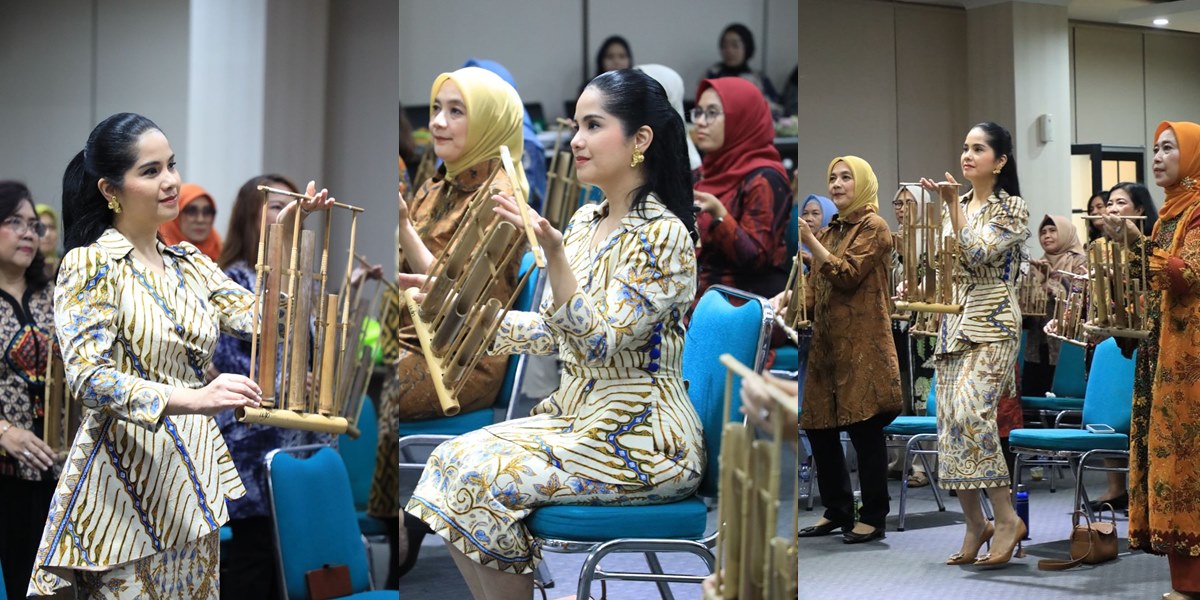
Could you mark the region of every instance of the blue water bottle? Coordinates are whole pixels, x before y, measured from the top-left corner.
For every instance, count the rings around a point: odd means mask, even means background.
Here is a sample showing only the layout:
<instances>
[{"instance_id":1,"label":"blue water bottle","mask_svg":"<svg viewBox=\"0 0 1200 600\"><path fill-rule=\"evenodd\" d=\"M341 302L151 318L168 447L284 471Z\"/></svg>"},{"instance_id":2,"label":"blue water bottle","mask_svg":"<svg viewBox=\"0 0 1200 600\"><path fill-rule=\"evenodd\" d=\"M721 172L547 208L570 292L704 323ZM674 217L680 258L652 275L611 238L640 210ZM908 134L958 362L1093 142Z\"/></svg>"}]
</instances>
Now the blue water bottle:
<instances>
[{"instance_id":1,"label":"blue water bottle","mask_svg":"<svg viewBox=\"0 0 1200 600\"><path fill-rule=\"evenodd\" d=\"M1019 484L1015 496L1014 508L1017 514L1024 523L1026 527L1026 534L1023 539L1030 539L1028 534L1029 530L1029 496L1023 484Z\"/></svg>"}]
</instances>

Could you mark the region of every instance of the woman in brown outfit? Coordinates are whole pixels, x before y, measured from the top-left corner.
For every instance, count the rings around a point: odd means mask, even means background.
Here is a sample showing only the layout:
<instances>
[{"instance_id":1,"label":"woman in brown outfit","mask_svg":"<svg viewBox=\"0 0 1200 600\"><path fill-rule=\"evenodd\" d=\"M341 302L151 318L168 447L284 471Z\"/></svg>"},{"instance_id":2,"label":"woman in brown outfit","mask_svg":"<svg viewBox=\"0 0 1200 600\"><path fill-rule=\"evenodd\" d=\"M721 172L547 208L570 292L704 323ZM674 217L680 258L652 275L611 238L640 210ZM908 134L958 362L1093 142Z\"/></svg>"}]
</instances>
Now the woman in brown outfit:
<instances>
[{"instance_id":1,"label":"woman in brown outfit","mask_svg":"<svg viewBox=\"0 0 1200 600\"><path fill-rule=\"evenodd\" d=\"M501 166L500 147L507 144L515 164L521 164L524 107L515 89L492 72L476 67L468 67L440 75L433 84L430 103L433 149L444 163L433 177L422 184L410 203L401 195L399 201L399 242L404 272L424 275L467 215L471 199L491 178L492 193L529 195L523 169L515 170L516 181L509 180ZM396 337L399 342L393 373L382 390L379 406L380 435L376 464L367 510L370 515L385 521L393 558L400 551L398 439L399 423L443 416L420 346L406 309L400 309ZM462 414L492 406L502 384L508 356L484 357L480 359L458 396ZM406 516L407 551L403 565L392 559L385 589L396 589L400 577L413 566L427 528L417 520ZM518 263L512 262L502 284L493 287L493 298L507 300L516 284Z\"/></svg>"},{"instance_id":2,"label":"woman in brown outfit","mask_svg":"<svg viewBox=\"0 0 1200 600\"><path fill-rule=\"evenodd\" d=\"M897 356L890 332L889 273L893 241L886 221L878 215L877 180L868 162L852 155L833 159L828 170L829 193L839 212L829 226L814 234L802 221L800 225L801 242L812 250L813 262L809 283L813 309L813 333L800 420L810 440L818 471L818 484L825 512L818 524L800 530L800 537L824 536L841 527L845 543L861 543L884 537L885 518L889 511L887 480L887 453L883 430L903 408ZM848 432L857 453L862 504L856 523L850 481L839 439L842 431Z\"/></svg>"}]
</instances>

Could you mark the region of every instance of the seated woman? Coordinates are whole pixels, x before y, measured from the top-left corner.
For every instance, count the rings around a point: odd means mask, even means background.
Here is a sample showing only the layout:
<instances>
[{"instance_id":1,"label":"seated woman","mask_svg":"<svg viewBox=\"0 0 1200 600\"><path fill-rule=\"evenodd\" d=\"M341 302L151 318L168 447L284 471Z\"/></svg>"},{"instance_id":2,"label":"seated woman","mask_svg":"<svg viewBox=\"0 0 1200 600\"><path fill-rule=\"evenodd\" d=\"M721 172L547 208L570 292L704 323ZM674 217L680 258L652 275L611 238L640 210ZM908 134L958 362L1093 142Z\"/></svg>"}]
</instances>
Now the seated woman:
<instances>
[{"instance_id":1,"label":"seated woman","mask_svg":"<svg viewBox=\"0 0 1200 600\"><path fill-rule=\"evenodd\" d=\"M635 64L629 42L623 37L619 35L611 35L601 43L595 57L595 77L610 71L630 68ZM588 80L579 89L580 94L588 86ZM585 81L588 74L584 73Z\"/></svg>"},{"instance_id":2,"label":"seated woman","mask_svg":"<svg viewBox=\"0 0 1200 600\"><path fill-rule=\"evenodd\" d=\"M521 163L523 106L515 89L495 73L478 67L467 67L437 76L432 88L430 129L434 139L433 150L444 163L432 178L421 184L411 203L399 197L399 239L404 273L426 274L436 255L444 249L468 211L470 200L492 175L491 187L509 195L515 190L528 197L529 189L523 170L516 170L517 181L510 181L501 166L500 145L508 145L515 165ZM383 320L388 328L383 337L396 341L394 372L384 385L379 402L379 442L377 459L367 511L385 522L393 557L400 554L399 452L398 447L398 423L444 416L407 310L402 308L393 294L391 313L397 317ZM463 413L485 408L494 403L506 369L507 357L497 356L481 358L458 395ZM406 559L401 565L394 560L384 588L396 589L399 578L414 565L426 527L411 517L406 518ZM504 285L495 286L492 298L507 300L516 284L518 264L513 263L503 277Z\"/></svg>"},{"instance_id":3,"label":"seated woman","mask_svg":"<svg viewBox=\"0 0 1200 600\"><path fill-rule=\"evenodd\" d=\"M791 265L784 242L790 216L792 197L789 179L773 142L774 132L767 105L753 85L742 79L729 77L702 81L699 86L697 104L692 114L696 124L696 145L704 155L694 193L696 205L702 210L696 221L703 243L698 255L699 273L698 298L710 285L720 283L768 297L774 296L784 288Z\"/></svg>"},{"instance_id":4,"label":"seated woman","mask_svg":"<svg viewBox=\"0 0 1200 600\"><path fill-rule=\"evenodd\" d=\"M221 254L221 238L214 228L216 210L214 201L205 189L196 184L184 183L179 187L179 213L176 218L161 225L159 231L162 241L168 245L177 245L185 240L196 246L201 252L215 262Z\"/></svg>"},{"instance_id":5,"label":"seated woman","mask_svg":"<svg viewBox=\"0 0 1200 600\"><path fill-rule=\"evenodd\" d=\"M1105 190L1100 190L1093 194L1088 202L1087 209L1089 216L1101 216L1105 215L1107 211L1109 192ZM1088 238L1086 242L1090 243L1104 234L1103 223L1101 220L1090 220L1087 229Z\"/></svg>"},{"instance_id":6,"label":"seated woman","mask_svg":"<svg viewBox=\"0 0 1200 600\"><path fill-rule=\"evenodd\" d=\"M733 23L724 29L719 40L721 60L708 68L704 76L709 79L728 77L739 77L751 82L769 104L772 116L782 116L783 108L779 103L779 96L772 83L765 73L753 70L749 65L749 61L754 55L756 49L754 37L749 28L740 23Z\"/></svg>"},{"instance_id":7,"label":"seated woman","mask_svg":"<svg viewBox=\"0 0 1200 600\"><path fill-rule=\"evenodd\" d=\"M837 214L837 208L829 198L811 193L805 200L800 210L800 217L815 234L827 226ZM811 251L807 246L801 245L800 249L802 260L806 266L810 266L812 258Z\"/></svg>"},{"instance_id":8,"label":"seated woman","mask_svg":"<svg viewBox=\"0 0 1200 600\"><path fill-rule=\"evenodd\" d=\"M580 179L604 190L606 201L580 208L561 235L542 217L535 218L534 229L546 253L551 291L537 313L508 312L490 352L559 355L564 363L559 390L534 408L533 416L487 427L441 444L432 455L406 511L427 523L445 540L475 599L531 597L534 571L541 554L522 522L536 507L554 504L638 504L670 502L692 494L701 480L705 454L702 426L688 397L682 375L683 317L695 293L694 229L682 121L671 106L661 85L638 70L619 70L596 77L579 98L575 115L580 127L571 144ZM514 201L500 194L495 210L513 223L521 223Z\"/></svg>"}]
</instances>

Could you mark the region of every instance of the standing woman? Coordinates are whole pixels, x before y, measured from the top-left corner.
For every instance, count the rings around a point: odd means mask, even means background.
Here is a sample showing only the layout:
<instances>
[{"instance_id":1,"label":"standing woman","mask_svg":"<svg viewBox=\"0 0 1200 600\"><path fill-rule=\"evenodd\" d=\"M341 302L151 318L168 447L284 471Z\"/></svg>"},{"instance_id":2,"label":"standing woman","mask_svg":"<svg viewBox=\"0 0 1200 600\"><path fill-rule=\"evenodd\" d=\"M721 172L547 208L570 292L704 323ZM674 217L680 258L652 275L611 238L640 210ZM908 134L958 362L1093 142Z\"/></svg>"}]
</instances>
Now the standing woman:
<instances>
[{"instance_id":1,"label":"standing woman","mask_svg":"<svg viewBox=\"0 0 1200 600\"><path fill-rule=\"evenodd\" d=\"M698 254L699 274L698 298L713 284L724 284L768 297L774 296L785 287L791 265L784 240L789 222L792 197L789 180L774 143L774 129L766 101L752 84L741 78L725 78L701 80L697 93L697 103L692 112L696 128L696 146L704 155L694 193L695 201L702 213L696 218L702 244Z\"/></svg>"},{"instance_id":2,"label":"standing woman","mask_svg":"<svg viewBox=\"0 0 1200 600\"><path fill-rule=\"evenodd\" d=\"M689 399L682 375L683 318L695 292L694 231L683 125L660 84L640 71L628 69L607 73L593 80L578 99L575 116L579 129L571 141L580 180L600 187L607 200L579 208L562 234L552 228L546 218L535 218L534 230L546 254L551 291L538 312L508 312L490 351L560 356L564 364L559 390L533 408L532 416L486 427L437 446L406 509L443 536L475 599L531 598L534 570L542 554L522 522L536 507L555 504L633 505L670 502L689 496L701 482L705 453L702 425ZM498 194L496 211L512 223L522 223L513 200Z\"/></svg>"},{"instance_id":3,"label":"standing woman","mask_svg":"<svg viewBox=\"0 0 1200 600\"><path fill-rule=\"evenodd\" d=\"M1114 218L1105 219L1106 236L1121 240L1120 227L1127 227L1130 237L1146 245L1152 287L1147 304L1152 336L1138 345L1131 427L1129 491L1130 515L1129 538L1131 547L1168 557L1173 590L1163 598L1200 599L1200 476L1199 432L1196 406L1200 393L1200 381L1195 376L1198 353L1195 332L1200 331L1200 207L1200 125L1190 122L1162 122L1157 126L1152 167L1156 184L1167 193L1151 237L1144 243L1133 225Z\"/></svg>"},{"instance_id":4,"label":"standing woman","mask_svg":"<svg viewBox=\"0 0 1200 600\"><path fill-rule=\"evenodd\" d=\"M119 113L99 123L64 172L64 222L66 250L55 291L55 319L69 390L84 407L83 419L51 502L28 593L40 597L74 583L79 598L218 598L218 529L228 518L225 499L241 498L245 491L212 415L234 408L259 405L260 389L245 376L224 374L204 386L204 373L221 329L251 336L253 294L234 283L192 245L167 246L157 238L158 227L177 216L180 180L170 142L152 121L134 113ZM327 210L331 201L324 191L298 208ZM288 225L295 202L279 216Z\"/></svg>"},{"instance_id":5,"label":"standing woman","mask_svg":"<svg viewBox=\"0 0 1200 600\"><path fill-rule=\"evenodd\" d=\"M0 512L0 564L4 565L4 585L8 598L23 598L29 581L46 511L49 506L58 472L53 451L41 437L44 425L44 391L47 353L54 341L53 292L43 265L43 256L39 251L39 239L45 235L45 224L36 217L28 188L17 181L0 181L0 300L0 342L5 350L0 367L0 502L5 507Z\"/></svg>"},{"instance_id":6,"label":"standing woman","mask_svg":"<svg viewBox=\"0 0 1200 600\"><path fill-rule=\"evenodd\" d=\"M510 181L501 165L500 146L507 145L515 165L522 164L523 106L515 89L495 73L478 67L466 67L439 75L432 86L430 100L430 127L434 142L433 150L443 162L437 173L421 186L410 203L399 197L399 244L405 265L403 273L425 274L466 216L472 196L495 174L490 187L508 195L517 190L528 198L529 186L521 169L515 170L516 181ZM369 514L384 521L393 557L400 555L400 524L398 427L401 422L442 417L442 410L407 310L397 303L399 318L387 322L398 328L383 335L398 342L393 376L384 384L379 405L379 437L378 456L367 508ZM486 408L495 402L507 364L507 356L486 356L480 360L457 396L463 413ZM405 563L392 562L384 588L396 589L400 577L414 566L427 526L411 516L405 516ZM503 275L502 285L493 286L493 299L506 300L516 285L518 263L514 261Z\"/></svg>"},{"instance_id":7,"label":"standing woman","mask_svg":"<svg viewBox=\"0 0 1200 600\"><path fill-rule=\"evenodd\" d=\"M59 215L51 206L44 204L36 204L35 209L39 219L45 227L45 234L41 237L40 246L42 255L44 259L44 269L49 279L53 281L56 275L60 258L59 247Z\"/></svg>"},{"instance_id":8,"label":"standing woman","mask_svg":"<svg viewBox=\"0 0 1200 600\"><path fill-rule=\"evenodd\" d=\"M890 508L887 484L888 457L883 430L903 409L898 360L890 332L890 262L893 243L887 222L878 213L877 180L869 164L858 156L835 157L827 169L830 195L839 212L830 225L816 234L803 220L800 225L800 241L813 252L809 297L813 299L812 335L800 422L810 441L825 513L816 525L799 530L799 537L823 536L842 528L844 543L861 543L884 537L885 520ZM857 453L862 503L859 518L855 520L851 483L840 442L841 431L847 431Z\"/></svg>"},{"instance_id":9,"label":"standing woman","mask_svg":"<svg viewBox=\"0 0 1200 600\"><path fill-rule=\"evenodd\" d=\"M961 549L949 557L946 564L1000 565L1008 562L1027 530L1015 511L1010 496L1010 477L1001 442L1002 433L997 421L1001 396L1010 395L1013 390L1021 320L1015 286L1028 220L1028 211L1020 193L1011 134L1004 128L990 121L973 126L963 142L960 166L972 189L959 199L953 178L948 172L942 185L923 177L921 183L925 188L939 193L946 206L942 234L957 241L959 255L953 271L954 302L963 306L961 314L944 315L936 352L939 486L957 491L967 527ZM994 528L984 517L978 494L985 489L996 514ZM976 558L980 549L994 534L995 544L989 554Z\"/></svg>"}]
</instances>

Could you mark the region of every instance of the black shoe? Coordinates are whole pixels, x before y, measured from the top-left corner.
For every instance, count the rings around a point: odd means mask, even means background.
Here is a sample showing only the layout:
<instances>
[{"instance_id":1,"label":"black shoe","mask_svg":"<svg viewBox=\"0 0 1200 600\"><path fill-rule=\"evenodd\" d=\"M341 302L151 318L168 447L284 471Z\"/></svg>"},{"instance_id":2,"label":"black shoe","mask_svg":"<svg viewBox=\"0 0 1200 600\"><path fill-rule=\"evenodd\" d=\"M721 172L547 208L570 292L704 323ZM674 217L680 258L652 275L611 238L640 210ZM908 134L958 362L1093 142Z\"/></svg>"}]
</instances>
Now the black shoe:
<instances>
[{"instance_id":1,"label":"black shoe","mask_svg":"<svg viewBox=\"0 0 1200 600\"><path fill-rule=\"evenodd\" d=\"M863 543L886 537L883 527L877 527L872 531L865 534L856 533L851 530L846 531L843 535L843 542L846 544L856 544Z\"/></svg>"},{"instance_id":2,"label":"black shoe","mask_svg":"<svg viewBox=\"0 0 1200 600\"><path fill-rule=\"evenodd\" d=\"M415 566L423 540L427 534L433 533L432 529L424 522L408 513L404 513L404 525L407 536L407 552L405 561L397 566L395 579L397 582Z\"/></svg>"},{"instance_id":3,"label":"black shoe","mask_svg":"<svg viewBox=\"0 0 1200 600\"><path fill-rule=\"evenodd\" d=\"M1097 512L1103 509L1106 504L1111 506L1114 511L1119 510L1128 509L1128 504L1129 502L1127 493L1124 493L1119 496L1108 500L1097 500L1089 503L1089 507L1093 512Z\"/></svg>"},{"instance_id":4,"label":"black shoe","mask_svg":"<svg viewBox=\"0 0 1200 600\"><path fill-rule=\"evenodd\" d=\"M845 527L831 521L825 524L806 527L799 530L797 534L798 537L816 537L830 535L837 529L845 529Z\"/></svg>"}]
</instances>

